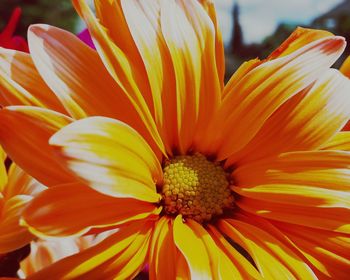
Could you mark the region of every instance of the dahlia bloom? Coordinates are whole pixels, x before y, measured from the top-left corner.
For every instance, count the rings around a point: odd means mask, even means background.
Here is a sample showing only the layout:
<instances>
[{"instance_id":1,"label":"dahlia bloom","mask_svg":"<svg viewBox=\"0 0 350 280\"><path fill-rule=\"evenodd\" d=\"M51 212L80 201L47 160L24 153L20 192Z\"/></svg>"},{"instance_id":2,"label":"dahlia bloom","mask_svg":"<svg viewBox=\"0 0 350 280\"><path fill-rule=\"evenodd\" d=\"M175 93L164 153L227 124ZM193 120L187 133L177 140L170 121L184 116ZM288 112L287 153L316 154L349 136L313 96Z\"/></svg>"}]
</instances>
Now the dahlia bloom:
<instances>
[{"instance_id":1,"label":"dahlia bloom","mask_svg":"<svg viewBox=\"0 0 350 280\"><path fill-rule=\"evenodd\" d=\"M22 171L19 167L12 163L7 173L4 160L5 162L6 155L0 147L0 255L11 252L24 246L30 242L34 237L27 229L19 225L19 221L24 208L29 201L38 193L46 188L43 186L27 174Z\"/></svg>"},{"instance_id":2,"label":"dahlia bloom","mask_svg":"<svg viewBox=\"0 0 350 280\"><path fill-rule=\"evenodd\" d=\"M21 223L39 237L64 237L103 232L115 228L119 230L93 247L59 261L32 275L27 279L132 279L148 263L150 279L323 279L327 278L346 279L350 272L349 134L339 133L350 117L350 82L342 73L330 68L345 48L345 39L326 32L299 28L274 52L265 60L254 59L243 64L225 86L223 82L224 68L223 46L212 1L183 0L141 1L133 0L95 1L96 16L83 0L75 0L74 5L86 23L97 51L87 46L72 34L48 25L33 25L28 34L30 54L0 50L1 103L9 106L0 111L0 141L11 158L30 174L49 188L34 198L24 212Z\"/></svg>"},{"instance_id":3,"label":"dahlia bloom","mask_svg":"<svg viewBox=\"0 0 350 280\"><path fill-rule=\"evenodd\" d=\"M19 36L13 36L15 29L21 14L21 9L18 7L14 9L14 10L8 23L5 27L0 34L0 46L11 49L13 49L21 51L28 52L28 45L26 41L23 37Z\"/></svg>"}]
</instances>

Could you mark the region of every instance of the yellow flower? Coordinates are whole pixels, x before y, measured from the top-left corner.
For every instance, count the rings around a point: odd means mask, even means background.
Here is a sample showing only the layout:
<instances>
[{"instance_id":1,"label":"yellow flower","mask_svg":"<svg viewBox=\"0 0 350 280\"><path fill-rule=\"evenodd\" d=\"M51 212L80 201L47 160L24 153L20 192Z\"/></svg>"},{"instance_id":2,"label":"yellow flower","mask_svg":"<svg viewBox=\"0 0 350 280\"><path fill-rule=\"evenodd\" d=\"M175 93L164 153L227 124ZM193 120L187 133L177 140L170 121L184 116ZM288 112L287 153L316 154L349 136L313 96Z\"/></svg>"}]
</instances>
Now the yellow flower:
<instances>
[{"instance_id":1,"label":"yellow flower","mask_svg":"<svg viewBox=\"0 0 350 280\"><path fill-rule=\"evenodd\" d=\"M19 221L24 208L28 203L36 194L45 189L46 188L31 177L14 164L11 164L8 173L5 164L6 156L0 146L0 255L5 254L18 249L29 243L34 237L27 229L20 226Z\"/></svg>"},{"instance_id":2,"label":"yellow flower","mask_svg":"<svg viewBox=\"0 0 350 280\"><path fill-rule=\"evenodd\" d=\"M338 134L350 116L349 80L331 66L344 50L345 40L324 31L298 29L274 52L264 61L252 60L242 65L227 84L223 84L224 64L223 47L212 2L191 0L133 0L95 0L96 16L82 0L75 0L75 7L86 23L93 38L97 51L91 49L70 33L48 25L33 25L28 32L30 55L2 49L0 58L1 102L5 105L28 105L7 107L0 111L0 141L8 153L24 170L49 187L32 201L23 214L22 223L38 236L75 236L117 228L117 232L95 246L60 261L33 275L28 279L132 279L148 262L150 279L313 279L322 278L347 279L350 267L349 151L349 133Z\"/></svg>"}]
</instances>

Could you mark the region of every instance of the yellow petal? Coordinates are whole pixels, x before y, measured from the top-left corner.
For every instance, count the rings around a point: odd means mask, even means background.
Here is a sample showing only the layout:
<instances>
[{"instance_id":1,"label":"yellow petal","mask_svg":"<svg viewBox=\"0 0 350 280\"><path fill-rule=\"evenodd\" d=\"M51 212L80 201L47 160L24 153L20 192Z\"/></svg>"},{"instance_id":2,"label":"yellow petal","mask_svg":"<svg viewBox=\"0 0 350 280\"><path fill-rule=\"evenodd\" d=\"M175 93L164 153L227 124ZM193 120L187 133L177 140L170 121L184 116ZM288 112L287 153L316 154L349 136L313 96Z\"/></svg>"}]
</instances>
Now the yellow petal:
<instances>
[{"instance_id":1,"label":"yellow petal","mask_svg":"<svg viewBox=\"0 0 350 280\"><path fill-rule=\"evenodd\" d=\"M105 279L103 269L107 267L112 262L118 259L124 252L128 252L128 248L133 242L137 242L139 246L141 242L149 238L149 232L150 224L145 225L136 223L122 228L117 232L108 237L98 244L79 253L61 260L42 270L30 276L26 279L32 280L53 279L51 280L78 279L96 279L100 278ZM108 279L113 279L118 276L119 271L124 267L122 266L115 268L113 277ZM99 274L92 275L96 269Z\"/></svg>"},{"instance_id":2,"label":"yellow petal","mask_svg":"<svg viewBox=\"0 0 350 280\"><path fill-rule=\"evenodd\" d=\"M223 234L221 234L215 226L208 225L209 230L208 230L214 240L219 248L229 257L231 261L239 271L240 274L243 279L262 279L262 278L259 272L248 259L236 250L226 239Z\"/></svg>"},{"instance_id":3,"label":"yellow petal","mask_svg":"<svg viewBox=\"0 0 350 280\"><path fill-rule=\"evenodd\" d=\"M156 211L157 207L149 203L139 201L132 199L120 199L107 196L95 191L88 187L80 184L67 184L49 188L38 195L30 204L23 213L23 219L22 223L29 227L32 232L43 237L48 236L65 236L81 234L87 232L90 228L97 227L106 227L114 225L118 225L135 220L141 220L153 215Z\"/></svg>"},{"instance_id":4,"label":"yellow petal","mask_svg":"<svg viewBox=\"0 0 350 280\"><path fill-rule=\"evenodd\" d=\"M13 50L0 48L0 96L0 102L3 106L14 105L32 105L50 109L64 113L66 112L54 94L45 83L37 71L29 54Z\"/></svg>"},{"instance_id":5,"label":"yellow petal","mask_svg":"<svg viewBox=\"0 0 350 280\"><path fill-rule=\"evenodd\" d=\"M177 247L181 252L184 256L186 260L190 270L191 275L191 279L211 279L212 275L210 265L210 257L206 249L204 242L200 237L198 232L193 229L186 223L182 222L182 216L178 215L174 222L174 240Z\"/></svg>"},{"instance_id":6,"label":"yellow petal","mask_svg":"<svg viewBox=\"0 0 350 280\"><path fill-rule=\"evenodd\" d=\"M5 163L6 155L4 151L0 145L0 193L2 193L8 181L7 169L6 168Z\"/></svg>"},{"instance_id":7,"label":"yellow petal","mask_svg":"<svg viewBox=\"0 0 350 280\"><path fill-rule=\"evenodd\" d=\"M322 144L321 149L326 150L339 150L350 151L350 132L346 131L342 132L340 132L335 135L328 141L323 145Z\"/></svg>"},{"instance_id":8,"label":"yellow petal","mask_svg":"<svg viewBox=\"0 0 350 280\"><path fill-rule=\"evenodd\" d=\"M54 145L66 163L67 167L96 190L109 195L117 197L129 197L151 202L157 202L160 198L156 191L156 182L161 182L162 178L162 170L159 161L151 149L146 142L137 132L127 125L119 121L113 119L101 117L92 117L77 121L65 127L54 135L50 140L50 144Z\"/></svg>"},{"instance_id":9,"label":"yellow petal","mask_svg":"<svg viewBox=\"0 0 350 280\"><path fill-rule=\"evenodd\" d=\"M111 75L127 96L133 105L160 150L165 154L164 145L158 131L152 115L152 110L150 110L152 103L146 102L143 94L147 95L147 88L145 91L141 91L138 85L149 87L148 86L145 81L138 83L138 77L139 77L145 74L140 70L140 65L133 65L131 58L129 61L128 57L121 48L112 41L104 26L100 24L84 0L74 0L73 2L79 14L82 16L86 23L93 38L97 50L105 66Z\"/></svg>"},{"instance_id":10,"label":"yellow petal","mask_svg":"<svg viewBox=\"0 0 350 280\"><path fill-rule=\"evenodd\" d=\"M33 197L26 195L18 195L11 198L4 203L0 219L0 254L8 252L13 251L22 247L28 243L33 239L33 236L29 233L27 229L20 226L19 221L21 215L24 208L27 204Z\"/></svg>"},{"instance_id":11,"label":"yellow petal","mask_svg":"<svg viewBox=\"0 0 350 280\"><path fill-rule=\"evenodd\" d=\"M71 122L71 119L59 113L38 107L22 106L10 106L0 111L0 140L1 144L6 150L10 157L29 174L45 185L49 186L73 181L71 174L62 166L60 161L57 157L53 148L48 145L48 140L57 130Z\"/></svg>"},{"instance_id":12,"label":"yellow petal","mask_svg":"<svg viewBox=\"0 0 350 280\"><path fill-rule=\"evenodd\" d=\"M282 105L265 123L261 129L251 141L238 153L230 156L226 165L256 160L284 152L302 150L312 150L318 148L327 141L335 134L340 131L350 117L350 81L342 76L337 70L331 69L319 78L311 88L296 95Z\"/></svg>"},{"instance_id":13,"label":"yellow petal","mask_svg":"<svg viewBox=\"0 0 350 280\"><path fill-rule=\"evenodd\" d=\"M234 86L224 99L220 112L212 121L208 127L208 135L213 135L211 143L206 141L201 148L202 152L211 153L217 152L217 159L224 159L236 152L246 145L255 135L260 130L264 123L271 115L275 111L287 100L309 85L331 66L343 51L345 43L343 38L334 36L318 40L309 44L286 56L266 62L255 68L242 78L239 83ZM212 131L218 131L214 135Z\"/></svg>"},{"instance_id":14,"label":"yellow petal","mask_svg":"<svg viewBox=\"0 0 350 280\"><path fill-rule=\"evenodd\" d=\"M239 271L235 265L231 261L227 255L222 251L220 247L217 246L213 239L208 233L201 225L196 222L192 220L188 220L187 223L190 228L195 232L205 245L208 255L210 259L210 266L213 279L225 279L226 275L231 275L233 279L244 279L244 277Z\"/></svg>"},{"instance_id":15,"label":"yellow petal","mask_svg":"<svg viewBox=\"0 0 350 280\"><path fill-rule=\"evenodd\" d=\"M232 241L236 242L246 250L253 259L263 278L274 279L316 279L316 277L310 268L298 255L294 253L292 249L288 247L288 244L284 244L275 237L267 232L251 224L237 220L231 219L219 221L219 227L221 231L229 237Z\"/></svg>"}]
</instances>

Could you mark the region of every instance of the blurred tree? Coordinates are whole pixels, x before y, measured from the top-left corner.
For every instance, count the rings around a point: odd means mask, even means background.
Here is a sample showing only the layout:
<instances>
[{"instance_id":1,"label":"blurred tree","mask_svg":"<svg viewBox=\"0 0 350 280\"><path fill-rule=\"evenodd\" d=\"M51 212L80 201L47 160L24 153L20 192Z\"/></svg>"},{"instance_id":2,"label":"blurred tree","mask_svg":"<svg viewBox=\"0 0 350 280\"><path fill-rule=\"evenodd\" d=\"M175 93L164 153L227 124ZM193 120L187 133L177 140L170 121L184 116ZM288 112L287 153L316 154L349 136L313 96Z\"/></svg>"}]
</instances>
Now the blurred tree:
<instances>
[{"instance_id":1,"label":"blurred tree","mask_svg":"<svg viewBox=\"0 0 350 280\"><path fill-rule=\"evenodd\" d=\"M242 50L243 42L243 35L241 26L239 18L239 6L238 2L235 2L232 12L233 21L233 25L231 41L231 50L233 54L240 54L238 53Z\"/></svg>"},{"instance_id":2,"label":"blurred tree","mask_svg":"<svg viewBox=\"0 0 350 280\"><path fill-rule=\"evenodd\" d=\"M57 26L64 29L74 32L78 17L71 4L71 0L0 0L0 30L4 27L10 17L12 10L17 6L22 7L22 16L15 33L26 37L28 25L35 23L44 23Z\"/></svg>"}]
</instances>

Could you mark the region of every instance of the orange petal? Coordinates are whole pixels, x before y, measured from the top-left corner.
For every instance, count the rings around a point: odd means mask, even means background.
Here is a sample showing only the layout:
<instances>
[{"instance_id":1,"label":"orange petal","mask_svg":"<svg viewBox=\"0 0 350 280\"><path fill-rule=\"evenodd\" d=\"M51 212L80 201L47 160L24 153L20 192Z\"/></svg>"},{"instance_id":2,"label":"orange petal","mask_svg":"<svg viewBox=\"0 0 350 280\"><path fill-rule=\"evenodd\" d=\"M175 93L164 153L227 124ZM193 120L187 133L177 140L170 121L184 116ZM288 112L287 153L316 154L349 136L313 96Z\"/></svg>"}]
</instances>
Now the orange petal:
<instances>
[{"instance_id":1,"label":"orange petal","mask_svg":"<svg viewBox=\"0 0 350 280\"><path fill-rule=\"evenodd\" d=\"M276 50L272 52L268 58L269 60L274 59L285 56L301 48L310 43L319 39L328 37L334 35L328 31L322 30L310 29L299 27L297 27L293 32Z\"/></svg>"},{"instance_id":2,"label":"orange petal","mask_svg":"<svg viewBox=\"0 0 350 280\"><path fill-rule=\"evenodd\" d=\"M329 67L330 67L343 51L345 43L343 38L334 36L318 40L309 44L286 56L270 61L266 62L255 68L242 78L239 83L234 86L224 99L221 110L208 127L208 133L214 137L209 141L203 141L202 151L208 153L213 153L218 150L217 159L224 159L235 152L239 151L243 147L250 141L261 128L266 120L286 101L291 97L309 85L315 80ZM218 131L214 135L212 131ZM220 126L220 132L217 130Z\"/></svg>"},{"instance_id":3,"label":"orange petal","mask_svg":"<svg viewBox=\"0 0 350 280\"><path fill-rule=\"evenodd\" d=\"M29 54L14 50L0 48L0 96L0 102L2 106L15 105L32 105L47 108L64 113L66 112L55 95L44 82L36 69Z\"/></svg>"},{"instance_id":4,"label":"orange petal","mask_svg":"<svg viewBox=\"0 0 350 280\"><path fill-rule=\"evenodd\" d=\"M313 266L316 273L320 280L325 277L335 279L346 279L349 274L350 268L350 239L349 235L326 231L307 228L308 227L297 226L289 224L277 223L277 227L287 236L304 255Z\"/></svg>"},{"instance_id":5,"label":"orange petal","mask_svg":"<svg viewBox=\"0 0 350 280\"><path fill-rule=\"evenodd\" d=\"M134 220L140 220L146 218L156 211L157 207L151 204L131 199L119 199L110 197L97 192L86 186L75 183L52 187L38 195L30 204L23 213L23 221L30 229L34 234L42 236L66 236L80 234L87 232L91 227L104 227L122 224Z\"/></svg>"},{"instance_id":6,"label":"orange petal","mask_svg":"<svg viewBox=\"0 0 350 280\"><path fill-rule=\"evenodd\" d=\"M19 221L21 215L24 208L27 204L33 197L26 195L17 195L5 201L3 207L0 219L0 254L13 251L22 247L30 242L34 237L29 233L27 229L20 226Z\"/></svg>"},{"instance_id":7,"label":"orange petal","mask_svg":"<svg viewBox=\"0 0 350 280\"><path fill-rule=\"evenodd\" d=\"M350 218L350 210L345 208L324 208L300 205L296 206L296 205L291 206L287 204L274 202L268 202L260 200L243 197L236 203L240 208L250 213L273 220L285 222L298 225L302 225L317 229L322 229L345 233L350 233L350 226L348 222Z\"/></svg>"},{"instance_id":8,"label":"orange petal","mask_svg":"<svg viewBox=\"0 0 350 280\"><path fill-rule=\"evenodd\" d=\"M243 165L234 170L233 176L238 187L249 187L262 184L289 184L307 186L313 186L332 190L347 191L349 183L350 177L348 170L350 163L350 154L345 151L309 151L307 152L294 152L282 154L277 158L263 160L250 164Z\"/></svg>"},{"instance_id":9,"label":"orange petal","mask_svg":"<svg viewBox=\"0 0 350 280\"><path fill-rule=\"evenodd\" d=\"M174 69L176 80L176 98L178 139L178 147L181 153L186 153L193 141L194 131L197 123L199 112L199 105L201 78L201 47L194 30L191 24L186 17L184 11L180 8L179 4L173 1L161 1L160 19L162 32L170 54Z\"/></svg>"},{"instance_id":10,"label":"orange petal","mask_svg":"<svg viewBox=\"0 0 350 280\"><path fill-rule=\"evenodd\" d=\"M201 71L200 89L198 101L199 110L198 115L198 124L196 129L195 142L201 141L205 136L203 133L205 128L212 117L218 110L221 100L221 94L223 82L220 71L217 69L216 52L216 35L215 24L200 4L195 0L181 0L180 3L182 8L196 35L198 40L201 60L200 67L197 71ZM195 49L190 49L190 52L195 52Z\"/></svg>"},{"instance_id":11,"label":"orange petal","mask_svg":"<svg viewBox=\"0 0 350 280\"><path fill-rule=\"evenodd\" d=\"M331 69L319 78L311 88L296 95L286 102L268 119L260 130L252 140L237 154L232 155L225 164L227 165L242 162L251 161L289 151L306 150L310 150L318 148L332 137L336 133L341 130L344 125L350 117L350 81L342 76L337 70Z\"/></svg>"},{"instance_id":12,"label":"orange petal","mask_svg":"<svg viewBox=\"0 0 350 280\"><path fill-rule=\"evenodd\" d=\"M190 270L191 275L191 279L212 279L212 274L210 266L210 257L206 249L204 242L200 236L200 234L188 224L182 221L182 216L178 215L174 222L174 240L177 247L181 252L184 256L186 260Z\"/></svg>"},{"instance_id":13,"label":"orange petal","mask_svg":"<svg viewBox=\"0 0 350 280\"><path fill-rule=\"evenodd\" d=\"M82 16L86 23L93 38L97 50L105 66L111 75L127 96L133 105L135 109L144 123L155 142L161 151L165 154L165 150L164 145L160 136L153 118L151 103L144 98L146 96L150 97L149 90L148 80L144 81L145 76L142 70L143 65L134 65L133 62L134 56L132 59L128 59L128 55L124 52L122 48L114 43L106 29L96 18L89 7L84 0L74 0L73 2L78 13ZM140 90L139 85L145 90ZM105 17L109 18L107 12ZM115 11L115 9L111 9L110 11ZM140 81L139 78L144 80Z\"/></svg>"},{"instance_id":14,"label":"orange petal","mask_svg":"<svg viewBox=\"0 0 350 280\"><path fill-rule=\"evenodd\" d=\"M57 130L71 122L71 119L59 113L38 107L22 106L10 106L0 111L0 140L1 144L6 150L10 157L29 174L45 185L50 186L67 182L72 182L72 177L68 171L63 167L55 154L54 149L48 145L48 140Z\"/></svg>"},{"instance_id":15,"label":"orange petal","mask_svg":"<svg viewBox=\"0 0 350 280\"><path fill-rule=\"evenodd\" d=\"M150 235L150 224L142 224L136 223L122 228L118 231L98 244L77 254L73 255L55 263L48 267L26 278L32 280L53 279L51 280L70 279L114 279L120 275L122 279L133 279L132 275L138 272L143 267L135 269L130 267L134 263L141 259L143 264L142 256L135 256L135 260L133 263L130 253L145 252L143 244L148 242ZM113 263L118 265L113 266L111 271L110 267ZM127 268L129 273L124 273ZM137 244L139 251L135 248ZM131 265L127 263L131 260ZM131 257L128 259L125 257Z\"/></svg>"},{"instance_id":16,"label":"orange petal","mask_svg":"<svg viewBox=\"0 0 350 280\"><path fill-rule=\"evenodd\" d=\"M158 159L142 137L137 132L127 125L119 121L113 119L101 117L91 117L74 122L62 129L53 136L50 140L50 144L55 146L66 163L67 167L96 190L109 195L117 197L129 197L151 202L157 202L160 198L156 191L156 182L161 182L162 178L162 170Z\"/></svg>"},{"instance_id":17,"label":"orange petal","mask_svg":"<svg viewBox=\"0 0 350 280\"><path fill-rule=\"evenodd\" d=\"M9 180L3 192L5 198L9 198L21 194L34 196L47 188L26 173L20 168L16 164L12 163L9 170L8 176Z\"/></svg>"},{"instance_id":18,"label":"orange petal","mask_svg":"<svg viewBox=\"0 0 350 280\"><path fill-rule=\"evenodd\" d=\"M152 235L152 240L150 245L149 266L149 275L150 279L176 279L176 259L177 249L174 243L171 221L169 218L163 216L155 225L154 231Z\"/></svg>"},{"instance_id":19,"label":"orange petal","mask_svg":"<svg viewBox=\"0 0 350 280\"><path fill-rule=\"evenodd\" d=\"M316 279L316 277L308 265L291 249L289 248L288 244L284 244L272 235L254 225L234 219L229 219L225 220L220 220L218 225L221 231L233 241L236 242L246 250L253 259L263 278L274 279Z\"/></svg>"}]
</instances>

